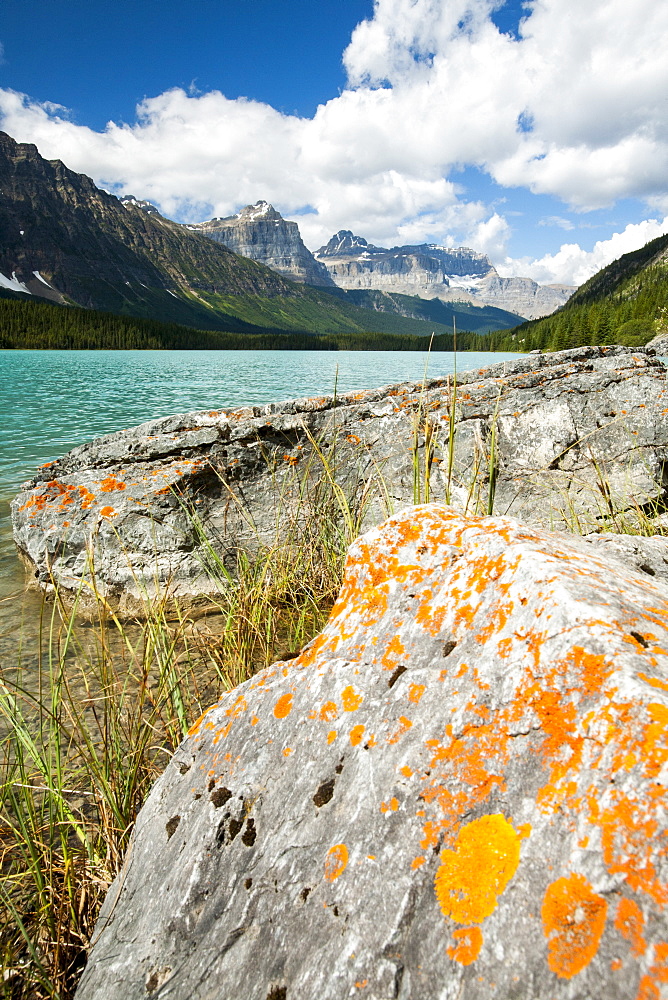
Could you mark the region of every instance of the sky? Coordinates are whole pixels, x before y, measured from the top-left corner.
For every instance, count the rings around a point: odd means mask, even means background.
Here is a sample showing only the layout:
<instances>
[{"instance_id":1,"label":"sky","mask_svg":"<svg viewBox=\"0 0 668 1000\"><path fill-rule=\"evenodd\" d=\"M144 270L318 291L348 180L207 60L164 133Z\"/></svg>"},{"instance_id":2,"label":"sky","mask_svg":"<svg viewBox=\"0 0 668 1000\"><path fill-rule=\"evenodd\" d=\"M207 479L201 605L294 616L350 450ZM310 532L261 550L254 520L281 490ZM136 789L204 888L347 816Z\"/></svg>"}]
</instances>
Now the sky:
<instances>
[{"instance_id":1,"label":"sky","mask_svg":"<svg viewBox=\"0 0 668 1000\"><path fill-rule=\"evenodd\" d=\"M342 228L381 246L424 243L470 247L488 254L502 275L526 275L542 282L578 284L615 258L668 231L668 3L663 0L280 0L30 0L3 0L0 21L0 127L21 142L34 142L44 157L61 160L111 192L149 199L168 217L186 223L227 216L263 198L299 225L306 245L314 251Z\"/></svg>"}]
</instances>

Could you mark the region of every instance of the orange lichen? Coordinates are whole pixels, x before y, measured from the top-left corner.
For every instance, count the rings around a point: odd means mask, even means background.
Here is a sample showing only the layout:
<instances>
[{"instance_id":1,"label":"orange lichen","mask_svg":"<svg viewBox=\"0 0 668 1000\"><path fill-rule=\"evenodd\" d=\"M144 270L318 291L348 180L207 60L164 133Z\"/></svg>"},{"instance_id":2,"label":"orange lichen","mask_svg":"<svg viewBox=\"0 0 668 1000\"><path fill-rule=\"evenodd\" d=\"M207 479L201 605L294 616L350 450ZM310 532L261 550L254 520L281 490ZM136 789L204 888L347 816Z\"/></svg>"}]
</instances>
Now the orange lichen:
<instances>
[{"instance_id":1,"label":"orange lichen","mask_svg":"<svg viewBox=\"0 0 668 1000\"><path fill-rule=\"evenodd\" d=\"M399 803L396 797L392 797L389 802L381 802L380 810L383 814L394 811L397 811L399 807Z\"/></svg>"},{"instance_id":2,"label":"orange lichen","mask_svg":"<svg viewBox=\"0 0 668 1000\"><path fill-rule=\"evenodd\" d=\"M642 977L635 1000L661 1000L666 995L657 984L668 984L668 944L659 941L654 947L654 961L648 974Z\"/></svg>"},{"instance_id":3,"label":"orange lichen","mask_svg":"<svg viewBox=\"0 0 668 1000\"><path fill-rule=\"evenodd\" d=\"M292 710L293 694L288 692L280 697L275 704L273 711L274 716L278 719L283 719L287 717Z\"/></svg>"},{"instance_id":4,"label":"orange lichen","mask_svg":"<svg viewBox=\"0 0 668 1000\"><path fill-rule=\"evenodd\" d=\"M638 991L634 1000L662 1000L660 991L649 975L646 975L641 978Z\"/></svg>"},{"instance_id":5,"label":"orange lichen","mask_svg":"<svg viewBox=\"0 0 668 1000\"><path fill-rule=\"evenodd\" d=\"M190 737L196 735L200 729L203 721L207 715L217 707L217 704L213 704L205 709L192 725L187 732L187 736Z\"/></svg>"},{"instance_id":6,"label":"orange lichen","mask_svg":"<svg viewBox=\"0 0 668 1000\"><path fill-rule=\"evenodd\" d=\"M668 682L662 680L658 678L653 678L641 671L638 672L638 677L643 680L651 686L661 690L668 691Z\"/></svg>"},{"instance_id":7,"label":"orange lichen","mask_svg":"<svg viewBox=\"0 0 668 1000\"><path fill-rule=\"evenodd\" d=\"M618 906L614 924L616 928L627 941L631 944L634 955L639 956L645 953L647 946L643 933L644 927L644 919L642 911L635 901L623 897L620 901Z\"/></svg>"},{"instance_id":8,"label":"orange lichen","mask_svg":"<svg viewBox=\"0 0 668 1000\"><path fill-rule=\"evenodd\" d=\"M327 744L331 744L336 740L337 736L337 732L336 730L332 730L328 732L327 739Z\"/></svg>"},{"instance_id":9,"label":"orange lichen","mask_svg":"<svg viewBox=\"0 0 668 1000\"><path fill-rule=\"evenodd\" d=\"M225 711L225 715L233 719L238 718L241 714L247 710L247 703L245 698L243 695L239 695L230 707Z\"/></svg>"},{"instance_id":10,"label":"orange lichen","mask_svg":"<svg viewBox=\"0 0 668 1000\"><path fill-rule=\"evenodd\" d=\"M401 738L413 725L412 721L403 716L399 716L399 725L393 734L386 740L390 744L396 744Z\"/></svg>"},{"instance_id":11,"label":"orange lichen","mask_svg":"<svg viewBox=\"0 0 668 1000\"><path fill-rule=\"evenodd\" d=\"M397 665L399 660L405 656L405 648L399 637L396 635L387 643L385 652L380 660L385 670L394 671Z\"/></svg>"},{"instance_id":12,"label":"orange lichen","mask_svg":"<svg viewBox=\"0 0 668 1000\"><path fill-rule=\"evenodd\" d=\"M78 487L78 491L81 501L81 510L90 508L96 501L95 495L83 485L82 485Z\"/></svg>"},{"instance_id":13,"label":"orange lichen","mask_svg":"<svg viewBox=\"0 0 668 1000\"><path fill-rule=\"evenodd\" d=\"M422 684L411 684L409 689L408 696L409 701L415 704L419 703L426 689L426 686Z\"/></svg>"},{"instance_id":14,"label":"orange lichen","mask_svg":"<svg viewBox=\"0 0 668 1000\"><path fill-rule=\"evenodd\" d=\"M581 972L592 960L597 953L606 922L607 904L605 899L594 892L590 884L584 876L574 873L569 876L561 878L549 885L546 891L541 910L544 933L548 943L548 966L560 978L569 979Z\"/></svg>"},{"instance_id":15,"label":"orange lichen","mask_svg":"<svg viewBox=\"0 0 668 1000\"><path fill-rule=\"evenodd\" d=\"M357 725L351 730L349 738L352 746L357 746L361 742L365 729L365 725Z\"/></svg>"},{"instance_id":16,"label":"orange lichen","mask_svg":"<svg viewBox=\"0 0 668 1000\"><path fill-rule=\"evenodd\" d=\"M101 492L110 492L118 490L126 490L126 484L118 479L112 474L111 474L99 482Z\"/></svg>"},{"instance_id":17,"label":"orange lichen","mask_svg":"<svg viewBox=\"0 0 668 1000\"><path fill-rule=\"evenodd\" d=\"M483 942L483 936L480 928L476 926L464 928L458 928L453 932L453 936L457 944L447 948L447 954L454 961L466 966L471 964L479 957Z\"/></svg>"},{"instance_id":18,"label":"orange lichen","mask_svg":"<svg viewBox=\"0 0 668 1000\"><path fill-rule=\"evenodd\" d=\"M294 752L293 748L289 747L285 747L282 752L283 756L287 758L288 757Z\"/></svg>"},{"instance_id":19,"label":"orange lichen","mask_svg":"<svg viewBox=\"0 0 668 1000\"><path fill-rule=\"evenodd\" d=\"M332 882L336 880L343 872L347 866L348 862L348 851L346 845L342 843L329 848L325 861L325 869L324 876L327 881Z\"/></svg>"},{"instance_id":20,"label":"orange lichen","mask_svg":"<svg viewBox=\"0 0 668 1000\"><path fill-rule=\"evenodd\" d=\"M363 701L362 695L355 691L354 687L352 685L348 685L342 692L341 697L343 707L345 712L353 712L359 709Z\"/></svg>"},{"instance_id":21,"label":"orange lichen","mask_svg":"<svg viewBox=\"0 0 668 1000\"><path fill-rule=\"evenodd\" d=\"M423 855L422 856L415 857L411 863L411 869L415 870L424 865L426 861Z\"/></svg>"},{"instance_id":22,"label":"orange lichen","mask_svg":"<svg viewBox=\"0 0 668 1000\"><path fill-rule=\"evenodd\" d=\"M338 710L336 704L331 701L327 701L322 706L319 713L320 720L325 721L332 721L336 719L338 714Z\"/></svg>"},{"instance_id":23,"label":"orange lichen","mask_svg":"<svg viewBox=\"0 0 668 1000\"><path fill-rule=\"evenodd\" d=\"M109 506L105 506L100 509L100 516L105 517L105 518L115 516L116 512L113 507Z\"/></svg>"},{"instance_id":24,"label":"orange lichen","mask_svg":"<svg viewBox=\"0 0 668 1000\"><path fill-rule=\"evenodd\" d=\"M439 904L444 915L450 917L458 923L480 923L496 909L498 899L516 872L520 857L520 837L502 814L485 815L469 823L460 829L454 850L444 849L441 854L441 863L435 877L435 890Z\"/></svg>"}]
</instances>

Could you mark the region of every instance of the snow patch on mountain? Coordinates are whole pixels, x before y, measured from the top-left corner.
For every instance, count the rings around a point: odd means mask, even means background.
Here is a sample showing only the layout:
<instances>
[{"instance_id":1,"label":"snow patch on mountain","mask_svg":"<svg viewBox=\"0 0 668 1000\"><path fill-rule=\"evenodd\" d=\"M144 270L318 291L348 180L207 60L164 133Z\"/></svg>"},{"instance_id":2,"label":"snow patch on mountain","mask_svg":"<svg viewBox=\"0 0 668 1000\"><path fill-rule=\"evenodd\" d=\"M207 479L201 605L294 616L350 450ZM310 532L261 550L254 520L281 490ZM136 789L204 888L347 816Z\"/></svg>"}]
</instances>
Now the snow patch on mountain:
<instances>
[{"instance_id":1,"label":"snow patch on mountain","mask_svg":"<svg viewBox=\"0 0 668 1000\"><path fill-rule=\"evenodd\" d=\"M16 272L13 271L10 279L0 272L0 287L13 291L25 293L30 295L31 294L26 285L16 278Z\"/></svg>"}]
</instances>

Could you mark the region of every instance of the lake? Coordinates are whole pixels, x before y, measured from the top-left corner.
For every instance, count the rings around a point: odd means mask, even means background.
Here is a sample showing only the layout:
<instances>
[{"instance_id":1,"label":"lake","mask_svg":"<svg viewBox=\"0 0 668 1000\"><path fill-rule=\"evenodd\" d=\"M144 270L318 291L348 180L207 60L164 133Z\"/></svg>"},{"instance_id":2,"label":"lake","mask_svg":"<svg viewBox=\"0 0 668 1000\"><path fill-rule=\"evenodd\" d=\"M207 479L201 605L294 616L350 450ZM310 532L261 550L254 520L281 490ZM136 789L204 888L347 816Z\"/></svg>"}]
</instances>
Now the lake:
<instances>
[{"instance_id":1,"label":"lake","mask_svg":"<svg viewBox=\"0 0 668 1000\"><path fill-rule=\"evenodd\" d=\"M220 409L314 395L353 391L405 381L446 375L454 371L455 357L452 353L389 352L239 351L0 351L0 599L23 589L24 573L14 550L8 503L38 466L93 438L153 418L197 409ZM519 355L498 353L462 353L456 359L458 370L472 370Z\"/></svg>"}]
</instances>

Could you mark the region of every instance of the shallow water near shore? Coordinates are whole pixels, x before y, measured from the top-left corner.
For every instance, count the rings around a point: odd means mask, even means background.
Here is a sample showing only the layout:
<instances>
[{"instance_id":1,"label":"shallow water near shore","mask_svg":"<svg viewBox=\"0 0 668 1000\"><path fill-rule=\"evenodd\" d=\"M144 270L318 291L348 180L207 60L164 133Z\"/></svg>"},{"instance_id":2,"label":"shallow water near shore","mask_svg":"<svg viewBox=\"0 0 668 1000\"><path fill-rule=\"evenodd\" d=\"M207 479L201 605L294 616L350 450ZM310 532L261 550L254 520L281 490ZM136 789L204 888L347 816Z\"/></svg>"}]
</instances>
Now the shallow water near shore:
<instances>
[{"instance_id":1,"label":"shallow water near shore","mask_svg":"<svg viewBox=\"0 0 668 1000\"><path fill-rule=\"evenodd\" d=\"M228 351L41 351L0 350L0 658L7 647L7 636L38 617L41 600L37 594L28 594L20 601L15 597L25 587L26 575L14 549L8 505L24 481L33 475L38 466L99 435L126 428L156 417L200 409L223 409L313 395L360 390L404 381L448 375L455 370L471 370L518 357L515 353L453 353L388 352Z\"/></svg>"}]
</instances>

